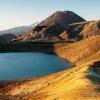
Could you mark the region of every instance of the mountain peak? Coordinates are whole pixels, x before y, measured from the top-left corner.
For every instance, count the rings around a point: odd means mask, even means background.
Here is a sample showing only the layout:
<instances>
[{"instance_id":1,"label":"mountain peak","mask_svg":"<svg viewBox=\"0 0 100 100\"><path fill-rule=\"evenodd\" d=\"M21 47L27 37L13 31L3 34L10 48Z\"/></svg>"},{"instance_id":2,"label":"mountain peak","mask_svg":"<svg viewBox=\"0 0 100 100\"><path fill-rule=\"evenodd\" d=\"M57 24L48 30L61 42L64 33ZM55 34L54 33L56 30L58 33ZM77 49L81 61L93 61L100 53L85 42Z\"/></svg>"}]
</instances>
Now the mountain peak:
<instances>
[{"instance_id":1,"label":"mountain peak","mask_svg":"<svg viewBox=\"0 0 100 100\"><path fill-rule=\"evenodd\" d=\"M66 14L75 13L72 11L66 10L64 11L57 11L54 13L68 13Z\"/></svg>"}]
</instances>

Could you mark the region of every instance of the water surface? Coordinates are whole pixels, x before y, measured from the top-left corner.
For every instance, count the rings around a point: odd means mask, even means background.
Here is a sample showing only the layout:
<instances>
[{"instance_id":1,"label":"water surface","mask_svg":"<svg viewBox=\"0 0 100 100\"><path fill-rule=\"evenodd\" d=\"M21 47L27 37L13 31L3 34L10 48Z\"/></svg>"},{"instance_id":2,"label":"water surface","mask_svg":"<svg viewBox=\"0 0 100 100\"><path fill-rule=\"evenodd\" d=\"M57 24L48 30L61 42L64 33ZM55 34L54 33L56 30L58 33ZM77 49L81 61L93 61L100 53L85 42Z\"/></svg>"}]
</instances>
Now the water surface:
<instances>
[{"instance_id":1,"label":"water surface","mask_svg":"<svg viewBox=\"0 0 100 100\"><path fill-rule=\"evenodd\" d=\"M70 67L69 63L68 63L64 60L56 56L52 55L45 54L41 53L34 53L31 52L27 53L0 53L0 80L10 80L23 79L32 77L45 75L56 72L66 69Z\"/></svg>"}]
</instances>

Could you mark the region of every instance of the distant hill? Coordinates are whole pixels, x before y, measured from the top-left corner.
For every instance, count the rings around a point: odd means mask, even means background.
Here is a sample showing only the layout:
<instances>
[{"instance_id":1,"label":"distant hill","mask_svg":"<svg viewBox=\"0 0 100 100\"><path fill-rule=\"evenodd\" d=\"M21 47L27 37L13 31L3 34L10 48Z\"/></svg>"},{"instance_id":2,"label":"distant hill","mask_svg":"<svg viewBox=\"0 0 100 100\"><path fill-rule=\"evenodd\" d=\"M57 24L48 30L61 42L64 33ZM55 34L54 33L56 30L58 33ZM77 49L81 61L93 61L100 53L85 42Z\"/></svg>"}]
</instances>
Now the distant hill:
<instances>
[{"instance_id":1,"label":"distant hill","mask_svg":"<svg viewBox=\"0 0 100 100\"><path fill-rule=\"evenodd\" d=\"M18 35L29 31L31 28L30 26L20 26L22 27L17 27L10 29L2 31L0 31L0 34L11 34Z\"/></svg>"},{"instance_id":2,"label":"distant hill","mask_svg":"<svg viewBox=\"0 0 100 100\"><path fill-rule=\"evenodd\" d=\"M6 30L2 31L0 31L0 43L4 43L2 42L7 43L11 41L11 40L15 39L21 35L23 34L27 34L26 33L31 31L33 27L34 26L20 26L22 27L18 27Z\"/></svg>"},{"instance_id":3,"label":"distant hill","mask_svg":"<svg viewBox=\"0 0 100 100\"><path fill-rule=\"evenodd\" d=\"M11 40L16 38L17 36L13 34L4 34L0 35L0 43L6 44L10 42L11 42Z\"/></svg>"}]
</instances>

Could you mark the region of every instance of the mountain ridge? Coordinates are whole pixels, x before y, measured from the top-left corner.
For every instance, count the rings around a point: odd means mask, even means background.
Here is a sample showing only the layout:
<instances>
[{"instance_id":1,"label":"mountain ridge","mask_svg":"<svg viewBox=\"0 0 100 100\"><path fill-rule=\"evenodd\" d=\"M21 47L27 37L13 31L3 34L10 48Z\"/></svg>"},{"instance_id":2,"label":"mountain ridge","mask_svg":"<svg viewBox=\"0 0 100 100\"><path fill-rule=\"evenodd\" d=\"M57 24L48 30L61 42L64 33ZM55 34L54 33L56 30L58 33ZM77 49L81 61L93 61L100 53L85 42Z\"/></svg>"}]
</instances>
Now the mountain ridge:
<instances>
[{"instance_id":1,"label":"mountain ridge","mask_svg":"<svg viewBox=\"0 0 100 100\"><path fill-rule=\"evenodd\" d=\"M1 31L0 32L1 36L3 34L9 34L10 33L11 34L18 35L26 32L30 30L30 26L21 26L17 27L5 30Z\"/></svg>"}]
</instances>

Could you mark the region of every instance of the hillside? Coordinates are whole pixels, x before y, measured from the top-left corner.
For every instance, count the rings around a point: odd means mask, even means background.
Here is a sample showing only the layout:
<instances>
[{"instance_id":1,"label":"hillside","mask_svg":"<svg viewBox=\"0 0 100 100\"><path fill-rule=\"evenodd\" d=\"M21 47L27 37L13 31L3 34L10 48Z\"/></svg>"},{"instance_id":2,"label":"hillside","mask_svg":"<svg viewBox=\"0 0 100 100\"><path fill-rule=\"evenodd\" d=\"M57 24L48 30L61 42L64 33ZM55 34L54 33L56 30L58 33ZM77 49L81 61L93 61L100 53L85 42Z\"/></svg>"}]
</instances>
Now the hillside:
<instances>
[{"instance_id":1,"label":"hillside","mask_svg":"<svg viewBox=\"0 0 100 100\"><path fill-rule=\"evenodd\" d=\"M81 22L69 24L66 28L66 30L60 34L60 37L65 40L68 39L66 40L71 40L71 39L75 41L76 39L78 41L83 39L86 38L96 35L100 35L100 21L84 21L86 22ZM67 39L66 37L67 35Z\"/></svg>"},{"instance_id":2,"label":"hillside","mask_svg":"<svg viewBox=\"0 0 100 100\"><path fill-rule=\"evenodd\" d=\"M100 75L99 70L98 72L100 66L100 62L92 64L88 64L75 67L71 69L56 73L57 74L54 74L40 78L27 81L11 83L5 84L0 89L0 98L3 100L7 99L8 100L56 100L76 100L74 99L81 100L99 100L100 96L100 80L99 82Z\"/></svg>"},{"instance_id":3,"label":"hillside","mask_svg":"<svg viewBox=\"0 0 100 100\"><path fill-rule=\"evenodd\" d=\"M100 80L99 82L100 76L100 53L100 36L98 35L96 35L80 41L79 42L68 44L70 43L58 44L54 45L54 49L56 54L63 58L68 60L73 63L73 67L70 69L59 72L46 76L28 80L20 81L5 82L1 82L0 85L0 99L3 100L7 99L8 100L67 100L65 99L70 100L99 100L100 96Z\"/></svg>"},{"instance_id":4,"label":"hillside","mask_svg":"<svg viewBox=\"0 0 100 100\"><path fill-rule=\"evenodd\" d=\"M92 22L88 24L85 25L83 29L80 33L80 36L81 34L84 38L89 37L95 35L100 35L100 21L95 21L93 22Z\"/></svg>"},{"instance_id":5,"label":"hillside","mask_svg":"<svg viewBox=\"0 0 100 100\"><path fill-rule=\"evenodd\" d=\"M79 62L84 59L88 59L88 57L90 57L92 55L97 53L97 56L95 57L100 57L100 35L95 35L97 36L92 36L89 38L87 38L77 42L69 44L68 43L66 44L59 44L55 45L55 53L61 57L70 61L70 62L75 63Z\"/></svg>"}]
</instances>

